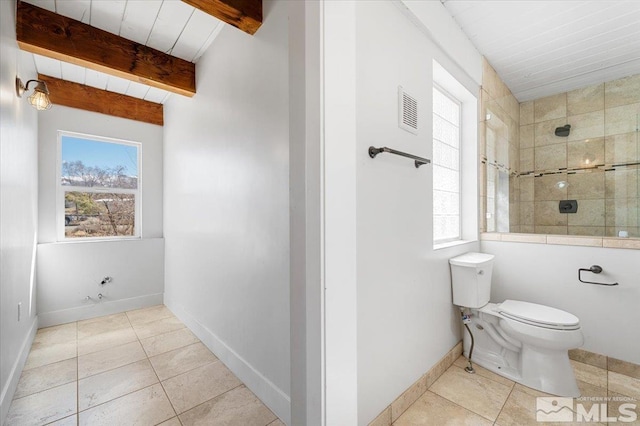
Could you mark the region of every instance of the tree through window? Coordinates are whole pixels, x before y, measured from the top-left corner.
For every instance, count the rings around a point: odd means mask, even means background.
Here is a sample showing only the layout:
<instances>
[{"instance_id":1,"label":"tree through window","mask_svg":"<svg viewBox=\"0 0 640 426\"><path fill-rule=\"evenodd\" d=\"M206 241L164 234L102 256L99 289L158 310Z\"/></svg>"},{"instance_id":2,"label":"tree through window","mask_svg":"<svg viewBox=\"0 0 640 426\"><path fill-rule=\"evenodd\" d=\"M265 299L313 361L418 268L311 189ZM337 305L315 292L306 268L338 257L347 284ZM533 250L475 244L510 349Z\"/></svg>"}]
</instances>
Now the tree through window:
<instances>
[{"instance_id":1,"label":"tree through window","mask_svg":"<svg viewBox=\"0 0 640 426\"><path fill-rule=\"evenodd\" d=\"M140 169L140 143L112 140L93 136L89 136L60 132L59 136L61 157L59 186L60 190L59 196L63 202L63 208L59 209L59 224L64 227L63 238L106 238L139 236Z\"/></svg>"}]
</instances>

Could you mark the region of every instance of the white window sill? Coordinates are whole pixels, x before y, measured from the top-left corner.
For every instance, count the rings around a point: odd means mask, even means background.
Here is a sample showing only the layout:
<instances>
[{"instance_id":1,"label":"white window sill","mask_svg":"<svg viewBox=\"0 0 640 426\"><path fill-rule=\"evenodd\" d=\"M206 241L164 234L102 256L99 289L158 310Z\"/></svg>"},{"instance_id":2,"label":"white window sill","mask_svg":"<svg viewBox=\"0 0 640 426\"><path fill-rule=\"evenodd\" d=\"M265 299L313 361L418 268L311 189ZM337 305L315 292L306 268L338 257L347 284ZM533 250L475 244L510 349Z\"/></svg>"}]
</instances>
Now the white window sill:
<instances>
[{"instance_id":1,"label":"white window sill","mask_svg":"<svg viewBox=\"0 0 640 426\"><path fill-rule=\"evenodd\" d=\"M72 238L55 241L55 243L60 244L66 244L89 243L114 242L129 241L139 241L143 239L142 237L138 236L122 236L124 237L102 238L99 237L95 238L78 238L72 239Z\"/></svg>"},{"instance_id":2,"label":"white window sill","mask_svg":"<svg viewBox=\"0 0 640 426\"><path fill-rule=\"evenodd\" d=\"M447 243L442 243L434 245L434 250L438 250L453 247L459 246L476 242L474 239L474 241L470 240L454 240L456 241L445 242Z\"/></svg>"}]
</instances>

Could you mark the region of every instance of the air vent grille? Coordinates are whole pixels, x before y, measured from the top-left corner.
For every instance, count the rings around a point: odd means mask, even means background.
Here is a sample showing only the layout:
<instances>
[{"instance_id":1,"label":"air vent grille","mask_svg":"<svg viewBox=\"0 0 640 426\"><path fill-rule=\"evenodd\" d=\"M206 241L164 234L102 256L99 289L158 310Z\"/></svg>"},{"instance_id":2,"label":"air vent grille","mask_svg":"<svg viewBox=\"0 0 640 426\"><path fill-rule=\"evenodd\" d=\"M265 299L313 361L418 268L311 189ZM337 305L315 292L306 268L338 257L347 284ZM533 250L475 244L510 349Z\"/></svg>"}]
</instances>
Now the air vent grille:
<instances>
[{"instance_id":1,"label":"air vent grille","mask_svg":"<svg viewBox=\"0 0 640 426\"><path fill-rule=\"evenodd\" d=\"M417 111L418 103L416 99L405 92L401 86L399 88L399 127L415 134L418 134L418 116Z\"/></svg>"}]
</instances>

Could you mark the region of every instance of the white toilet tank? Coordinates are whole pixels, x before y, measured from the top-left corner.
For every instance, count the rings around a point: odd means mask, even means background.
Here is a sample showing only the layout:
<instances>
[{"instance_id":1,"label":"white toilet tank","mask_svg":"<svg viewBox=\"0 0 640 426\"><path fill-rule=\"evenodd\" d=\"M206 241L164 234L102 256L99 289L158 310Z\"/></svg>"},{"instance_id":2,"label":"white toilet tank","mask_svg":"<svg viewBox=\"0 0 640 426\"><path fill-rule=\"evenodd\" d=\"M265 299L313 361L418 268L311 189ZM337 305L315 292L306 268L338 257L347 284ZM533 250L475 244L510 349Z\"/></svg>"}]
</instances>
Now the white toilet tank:
<instances>
[{"instance_id":1,"label":"white toilet tank","mask_svg":"<svg viewBox=\"0 0 640 426\"><path fill-rule=\"evenodd\" d=\"M473 308L479 308L489 303L490 297L492 270L494 255L482 253L475 253L471 252L456 257L449 260L451 266L452 280L453 304L459 306Z\"/></svg>"}]
</instances>

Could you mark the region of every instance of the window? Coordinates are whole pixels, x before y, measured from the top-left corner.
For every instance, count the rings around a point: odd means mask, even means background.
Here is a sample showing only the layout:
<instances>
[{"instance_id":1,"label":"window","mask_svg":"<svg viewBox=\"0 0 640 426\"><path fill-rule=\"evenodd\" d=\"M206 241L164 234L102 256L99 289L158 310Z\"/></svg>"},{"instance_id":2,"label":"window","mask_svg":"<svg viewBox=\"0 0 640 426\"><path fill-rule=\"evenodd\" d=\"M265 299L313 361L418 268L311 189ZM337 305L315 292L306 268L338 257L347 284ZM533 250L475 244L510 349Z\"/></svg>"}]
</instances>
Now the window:
<instances>
[{"instance_id":1,"label":"window","mask_svg":"<svg viewBox=\"0 0 640 426\"><path fill-rule=\"evenodd\" d=\"M433 215L434 239L435 244L461 239L461 222L460 218L461 194L461 188L460 165L461 161L460 148L461 106L460 102L440 88L434 85L433 96Z\"/></svg>"},{"instance_id":2,"label":"window","mask_svg":"<svg viewBox=\"0 0 640 426\"><path fill-rule=\"evenodd\" d=\"M140 157L141 147L140 143L63 132L59 132L59 146L58 213L57 217L60 240L83 239L128 238L140 236Z\"/></svg>"}]
</instances>

